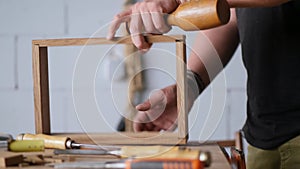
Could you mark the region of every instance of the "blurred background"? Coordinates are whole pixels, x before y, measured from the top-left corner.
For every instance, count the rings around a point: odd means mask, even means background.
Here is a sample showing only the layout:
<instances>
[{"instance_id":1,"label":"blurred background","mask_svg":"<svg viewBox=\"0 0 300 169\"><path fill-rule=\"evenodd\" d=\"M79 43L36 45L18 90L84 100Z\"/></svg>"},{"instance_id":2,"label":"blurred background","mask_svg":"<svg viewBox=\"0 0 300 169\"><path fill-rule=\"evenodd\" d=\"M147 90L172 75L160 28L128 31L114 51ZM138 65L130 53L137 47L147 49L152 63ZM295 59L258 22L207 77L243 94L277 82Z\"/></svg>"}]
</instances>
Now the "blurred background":
<instances>
[{"instance_id":1,"label":"blurred background","mask_svg":"<svg viewBox=\"0 0 300 169\"><path fill-rule=\"evenodd\" d=\"M57 47L49 48L50 109L51 115L51 131L56 132L109 132L116 131L123 114L129 111L130 107L145 100L153 90L159 89L175 82L174 75L176 68L173 58L175 50L174 45L162 44L155 44L147 54L141 57L141 65L145 70L143 74L143 87L135 95L134 102L128 100L128 84L131 79L127 78L124 62L124 53L122 47L108 46L101 47L97 46L85 47ZM106 37L108 25L114 15L123 9L125 0L90 0L86 1L80 0L51 0L46 1L34 0L0 0L0 125L0 131L15 135L26 132L35 133L34 112L31 43L35 39L71 38ZM215 86L226 84L226 96L224 108L217 113L221 119L206 121L208 114L214 106L211 87L208 87L198 99L189 116L190 140L214 139L229 139L234 137L234 132L242 128L246 114L246 96L245 91L246 75L240 54L239 47L232 60L226 67L222 75L226 80L214 80ZM74 73L78 59L90 50L95 50L92 55L97 55L99 61L95 75L95 98L99 111L95 114L88 112L80 112L76 111L73 100L72 87ZM187 33L175 28L168 34L187 34L187 53L190 54L190 48L195 38L196 32ZM212 126L212 132L205 135L203 124ZM120 37L122 32L117 32Z\"/></svg>"}]
</instances>

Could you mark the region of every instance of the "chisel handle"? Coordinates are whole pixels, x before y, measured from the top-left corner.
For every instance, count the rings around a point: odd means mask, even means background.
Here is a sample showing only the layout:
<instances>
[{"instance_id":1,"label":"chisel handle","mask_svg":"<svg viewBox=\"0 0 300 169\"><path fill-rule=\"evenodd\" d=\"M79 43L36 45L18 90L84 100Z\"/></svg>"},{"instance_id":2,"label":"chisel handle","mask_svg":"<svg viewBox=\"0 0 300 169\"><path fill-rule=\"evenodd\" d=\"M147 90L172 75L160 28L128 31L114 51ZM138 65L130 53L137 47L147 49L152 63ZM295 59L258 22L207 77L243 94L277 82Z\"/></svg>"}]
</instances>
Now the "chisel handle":
<instances>
[{"instance_id":1,"label":"chisel handle","mask_svg":"<svg viewBox=\"0 0 300 169\"><path fill-rule=\"evenodd\" d=\"M196 159L134 159L132 160L127 160L125 166L127 167L124 169L180 169L203 169L204 167L203 163L200 160Z\"/></svg>"},{"instance_id":2,"label":"chisel handle","mask_svg":"<svg viewBox=\"0 0 300 169\"><path fill-rule=\"evenodd\" d=\"M226 0L190 0L189 2L181 3L175 11L168 16L167 20L168 24L172 25L177 26L186 31L194 31L206 29L216 27L225 24L229 21L230 17L230 8Z\"/></svg>"},{"instance_id":3,"label":"chisel handle","mask_svg":"<svg viewBox=\"0 0 300 169\"><path fill-rule=\"evenodd\" d=\"M44 142L44 146L45 148L62 149L67 149L67 141L68 143L71 139L69 137L53 136L42 134L31 134L25 133L27 134L22 134L18 135L16 139L19 140L43 140Z\"/></svg>"},{"instance_id":4,"label":"chisel handle","mask_svg":"<svg viewBox=\"0 0 300 169\"><path fill-rule=\"evenodd\" d=\"M18 140L10 142L8 146L8 150L14 152L29 152L44 151L44 141L42 140Z\"/></svg>"}]
</instances>

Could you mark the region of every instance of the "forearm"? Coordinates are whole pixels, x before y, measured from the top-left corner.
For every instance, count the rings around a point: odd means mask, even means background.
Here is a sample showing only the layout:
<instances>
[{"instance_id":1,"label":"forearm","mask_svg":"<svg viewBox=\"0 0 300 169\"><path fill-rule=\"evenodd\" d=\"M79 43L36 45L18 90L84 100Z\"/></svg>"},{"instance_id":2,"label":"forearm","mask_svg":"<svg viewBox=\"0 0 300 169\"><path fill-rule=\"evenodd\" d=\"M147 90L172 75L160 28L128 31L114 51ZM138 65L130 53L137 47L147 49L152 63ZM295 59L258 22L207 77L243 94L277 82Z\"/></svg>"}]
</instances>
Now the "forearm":
<instances>
[{"instance_id":1,"label":"forearm","mask_svg":"<svg viewBox=\"0 0 300 169\"><path fill-rule=\"evenodd\" d=\"M203 31L197 37L191 52L188 62L188 68L199 74L205 85L207 86L229 61L236 49L239 42L238 32L236 22L235 10L233 8L231 11L231 18L228 24L223 26Z\"/></svg>"},{"instance_id":2,"label":"forearm","mask_svg":"<svg viewBox=\"0 0 300 169\"><path fill-rule=\"evenodd\" d=\"M276 6L280 5L289 1L290 0L227 0L228 3L230 7L234 8L235 7L269 7Z\"/></svg>"}]
</instances>

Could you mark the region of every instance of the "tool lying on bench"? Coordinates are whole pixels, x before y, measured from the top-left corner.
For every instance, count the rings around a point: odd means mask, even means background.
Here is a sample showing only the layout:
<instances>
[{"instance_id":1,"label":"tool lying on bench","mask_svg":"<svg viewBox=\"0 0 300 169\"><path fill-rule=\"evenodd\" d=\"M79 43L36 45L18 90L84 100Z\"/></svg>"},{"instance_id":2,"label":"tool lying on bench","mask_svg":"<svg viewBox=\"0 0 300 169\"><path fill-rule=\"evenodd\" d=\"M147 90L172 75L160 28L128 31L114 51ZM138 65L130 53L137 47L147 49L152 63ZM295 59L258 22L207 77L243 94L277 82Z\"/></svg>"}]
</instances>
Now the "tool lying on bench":
<instances>
[{"instance_id":1,"label":"tool lying on bench","mask_svg":"<svg viewBox=\"0 0 300 169\"><path fill-rule=\"evenodd\" d=\"M181 168L182 169L203 169L204 167L203 163L199 160L195 159L194 160L188 159L129 159L127 160L114 161L106 162L76 162L58 163L49 165L49 166L53 166L55 168L86 168L111 169L109 168L118 169L177 169Z\"/></svg>"},{"instance_id":2,"label":"tool lying on bench","mask_svg":"<svg viewBox=\"0 0 300 169\"><path fill-rule=\"evenodd\" d=\"M138 158L173 158L198 159L200 155L201 156L209 156L209 152L202 152L198 150L194 150L187 148L183 148L176 146L122 146L118 149L112 150L105 150L77 149L64 149L66 150L56 149L54 150L54 154L59 155L113 155L122 158L133 158L131 157ZM202 161L207 161L207 157L206 159L202 158L204 160Z\"/></svg>"},{"instance_id":3,"label":"tool lying on bench","mask_svg":"<svg viewBox=\"0 0 300 169\"><path fill-rule=\"evenodd\" d=\"M19 140L43 140L45 143L45 148L62 149L97 149L102 150L115 149L115 147L109 146L104 146L93 144L88 144L76 143L75 141L68 137L58 136L54 136L43 134L31 134L25 133L27 134L22 134L18 135L16 139Z\"/></svg>"},{"instance_id":4,"label":"tool lying on bench","mask_svg":"<svg viewBox=\"0 0 300 169\"><path fill-rule=\"evenodd\" d=\"M25 152L40 151L44 151L44 141L42 140L14 140L12 136L9 134L4 133L0 133L0 148L5 148L9 151L18 152Z\"/></svg>"},{"instance_id":5,"label":"tool lying on bench","mask_svg":"<svg viewBox=\"0 0 300 169\"><path fill-rule=\"evenodd\" d=\"M211 162L210 152L200 152L202 151L187 148L183 148L176 146L124 146L118 151L116 150L112 153L117 153L120 157L125 158L117 161L97 162L93 161L81 162L74 162L58 164L51 164L56 168L105 168L130 168L135 169L150 168L170 168L170 169L182 166L187 169L200 169L205 166L209 166ZM86 150L68 149L66 150L56 150L53 152L61 155L66 154L70 154L83 155L90 154L101 155L101 150Z\"/></svg>"},{"instance_id":6,"label":"tool lying on bench","mask_svg":"<svg viewBox=\"0 0 300 169\"><path fill-rule=\"evenodd\" d=\"M103 162L88 161L86 162L74 162L58 164L51 164L56 168L120 168L128 168L137 169L148 168L152 169L157 168L166 168L174 169L179 166L183 166L187 169L200 169L205 166L209 166L211 162L211 157L209 152L202 152L198 150L186 148L175 146L122 146L121 150L116 150L109 152L120 157L125 158L123 160ZM89 150L68 149L64 150L55 150L54 153L60 155L69 154L82 155L100 155L107 152L99 150Z\"/></svg>"}]
</instances>

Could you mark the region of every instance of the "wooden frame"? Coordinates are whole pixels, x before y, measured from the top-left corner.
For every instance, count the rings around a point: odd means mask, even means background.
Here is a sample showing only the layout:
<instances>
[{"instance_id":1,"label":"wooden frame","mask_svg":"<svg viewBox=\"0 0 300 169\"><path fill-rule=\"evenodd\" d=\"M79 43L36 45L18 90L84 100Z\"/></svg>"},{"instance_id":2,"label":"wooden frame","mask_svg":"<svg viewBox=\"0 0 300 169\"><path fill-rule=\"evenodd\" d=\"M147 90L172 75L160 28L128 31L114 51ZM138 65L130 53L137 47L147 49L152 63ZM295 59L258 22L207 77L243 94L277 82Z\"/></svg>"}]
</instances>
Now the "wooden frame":
<instances>
[{"instance_id":1,"label":"wooden frame","mask_svg":"<svg viewBox=\"0 0 300 169\"><path fill-rule=\"evenodd\" d=\"M98 137L105 136L106 140L101 139L96 143L107 144L179 144L186 143L188 138L188 123L186 97L187 90L186 83L186 56L185 35L179 35L167 36L165 35L155 35L151 36L146 36L149 43L176 43L176 75L177 91L180 91L177 96L178 120L178 133L165 132L164 134L157 135L157 132L122 133L122 135L114 133L110 134L71 134L73 139L80 141L88 142L91 140L86 136L91 137L93 136ZM63 46L77 46L92 45L115 44L131 44L132 42L130 36L125 37L117 37L112 40L108 40L105 38L85 38L63 39L32 40L33 77L34 85L34 99L35 121L35 125L36 133L51 134L50 123L50 107L49 90L48 67L48 47ZM65 136L66 133L59 133Z\"/></svg>"}]
</instances>

